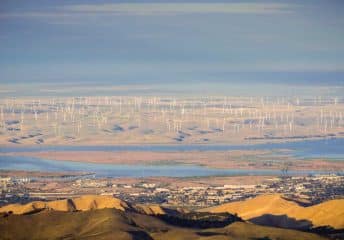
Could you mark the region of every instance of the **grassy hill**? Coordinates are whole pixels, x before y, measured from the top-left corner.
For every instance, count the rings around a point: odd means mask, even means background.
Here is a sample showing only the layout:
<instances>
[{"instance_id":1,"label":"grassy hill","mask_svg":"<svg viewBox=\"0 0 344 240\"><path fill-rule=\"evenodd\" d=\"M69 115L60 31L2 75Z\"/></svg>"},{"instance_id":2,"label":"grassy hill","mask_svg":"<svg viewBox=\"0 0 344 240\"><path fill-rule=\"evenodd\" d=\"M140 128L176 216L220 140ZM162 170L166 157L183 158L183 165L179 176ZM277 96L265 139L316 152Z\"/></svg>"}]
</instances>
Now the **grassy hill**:
<instances>
[{"instance_id":1,"label":"grassy hill","mask_svg":"<svg viewBox=\"0 0 344 240\"><path fill-rule=\"evenodd\" d=\"M186 240L201 239L213 240L222 239L261 239L298 240L303 239L308 240L320 240L324 238L314 234L291 230L259 226L253 224L242 222L235 222L224 227L201 229L176 226L169 224L155 216L147 215L131 211L124 211L109 208L103 209L85 211L69 212L46 210L36 213L21 215L13 215L2 216L0 220L0 239L88 239L145 240L177 240L188 239Z\"/></svg>"},{"instance_id":2,"label":"grassy hill","mask_svg":"<svg viewBox=\"0 0 344 240\"><path fill-rule=\"evenodd\" d=\"M108 196L85 196L77 198L46 202L36 201L24 205L12 204L0 208L0 239L107 239L158 240L205 239L209 240L222 239L235 239L288 240L313 239L318 240L326 238L309 232L311 224L310 219L320 226L342 226L343 201L339 200L325 202L311 207L305 208L292 201L287 200L279 195L267 195L244 201L226 204L199 212L179 211L162 207L158 205L131 205L119 199ZM289 215L296 216L301 220L292 219ZM305 231L300 231L282 228L300 229ZM239 216L231 214L237 212ZM300 226L307 226L301 229Z\"/></svg>"},{"instance_id":3,"label":"grassy hill","mask_svg":"<svg viewBox=\"0 0 344 240\"><path fill-rule=\"evenodd\" d=\"M292 201L288 200L277 194L273 194L271 195L264 195L248 200L229 203L201 210L206 212L219 213L226 212L236 214L245 220L265 225L274 225L280 227L299 228L301 229L309 227L314 228L324 226L328 226L334 229L344 229L344 199L327 201L320 204L307 207L303 207Z\"/></svg>"},{"instance_id":4,"label":"grassy hill","mask_svg":"<svg viewBox=\"0 0 344 240\"><path fill-rule=\"evenodd\" d=\"M72 199L68 199L46 202L40 201L36 201L28 203L23 205L19 204L10 204L0 208L0 212L11 212L14 214L26 214L43 210L45 209L59 211L84 211L98 209L109 208L113 208L118 209L123 211L130 208L128 204L121 200L110 196L104 196L86 195L81 197Z\"/></svg>"}]
</instances>

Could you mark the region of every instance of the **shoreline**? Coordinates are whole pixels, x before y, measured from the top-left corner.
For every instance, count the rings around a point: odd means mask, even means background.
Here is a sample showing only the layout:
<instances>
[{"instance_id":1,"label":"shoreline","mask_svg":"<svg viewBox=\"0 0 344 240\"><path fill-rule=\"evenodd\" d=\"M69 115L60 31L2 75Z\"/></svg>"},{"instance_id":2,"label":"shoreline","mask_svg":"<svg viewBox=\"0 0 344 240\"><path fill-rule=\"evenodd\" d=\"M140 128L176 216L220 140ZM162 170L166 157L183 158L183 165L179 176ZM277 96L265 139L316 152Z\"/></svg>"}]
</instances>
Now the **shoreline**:
<instances>
[{"instance_id":1,"label":"shoreline","mask_svg":"<svg viewBox=\"0 0 344 240\"><path fill-rule=\"evenodd\" d=\"M344 133L339 133L341 134L335 136L331 135L322 137L314 137L297 138L292 137L282 138L243 139L243 140L232 141L222 142L224 141L202 142L184 142L180 143L172 141L170 142L128 142L122 143L118 141L113 144L107 144L102 142L96 141L92 142L88 141L74 142L54 143L35 144L31 143L0 143L0 148L9 148L13 149L18 148L33 148L58 147L56 148L65 147L124 147L128 146L131 147L142 146L140 147L159 146L163 147L166 146L230 146L234 147L245 146L249 146L269 144L276 144L293 143L311 141L318 141L336 139L344 139Z\"/></svg>"},{"instance_id":2,"label":"shoreline","mask_svg":"<svg viewBox=\"0 0 344 240\"><path fill-rule=\"evenodd\" d=\"M172 152L126 151L116 152L94 151L51 151L29 152L20 152L0 153L0 156L33 157L42 160L64 161L73 162L99 164L121 165L136 166L134 165L157 166L182 165L200 166L214 169L232 170L231 169L254 171L252 170L280 170L287 164L290 171L344 171L344 161L317 158L309 159L298 159L291 157L285 149L284 153L259 150L233 150L231 151L206 151Z\"/></svg>"}]
</instances>

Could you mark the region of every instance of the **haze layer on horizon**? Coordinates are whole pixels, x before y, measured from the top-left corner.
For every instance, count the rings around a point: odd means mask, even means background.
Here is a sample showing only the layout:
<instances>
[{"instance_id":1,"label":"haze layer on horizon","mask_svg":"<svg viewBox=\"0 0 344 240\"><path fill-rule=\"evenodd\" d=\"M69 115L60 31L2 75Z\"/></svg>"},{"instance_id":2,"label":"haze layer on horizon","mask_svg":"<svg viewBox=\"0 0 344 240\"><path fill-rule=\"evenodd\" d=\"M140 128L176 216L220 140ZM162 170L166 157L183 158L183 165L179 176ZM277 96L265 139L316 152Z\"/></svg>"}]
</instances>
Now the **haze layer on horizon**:
<instances>
[{"instance_id":1,"label":"haze layer on horizon","mask_svg":"<svg viewBox=\"0 0 344 240\"><path fill-rule=\"evenodd\" d=\"M344 14L344 3L340 1L261 1L257 0L247 1L112 1L60 1L44 0L33 1L14 0L0 2L0 85L25 86L31 84L53 86L71 85L86 86L136 86L160 89L169 89L191 91L198 88L207 90L211 93L225 91L224 86L230 85L233 92L238 93L233 86L251 87L250 92L259 91L258 85L285 85L307 87L321 86L342 87L344 83ZM333 94L340 94L336 89Z\"/></svg>"}]
</instances>

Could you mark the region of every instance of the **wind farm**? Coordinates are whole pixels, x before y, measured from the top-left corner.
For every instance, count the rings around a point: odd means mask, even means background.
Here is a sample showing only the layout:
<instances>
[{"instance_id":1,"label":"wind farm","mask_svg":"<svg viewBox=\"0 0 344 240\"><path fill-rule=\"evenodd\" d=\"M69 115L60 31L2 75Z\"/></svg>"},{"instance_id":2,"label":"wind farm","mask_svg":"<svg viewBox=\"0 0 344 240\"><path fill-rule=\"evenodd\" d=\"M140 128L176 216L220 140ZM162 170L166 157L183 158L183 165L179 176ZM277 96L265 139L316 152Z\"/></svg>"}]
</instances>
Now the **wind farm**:
<instances>
[{"instance_id":1,"label":"wind farm","mask_svg":"<svg viewBox=\"0 0 344 240\"><path fill-rule=\"evenodd\" d=\"M267 141L296 140L314 139L344 136L344 99L340 97L312 98L290 97L232 97L228 96L190 97L170 97L103 96L99 97L90 97L24 98L2 99L0 103L1 129L1 144L22 144L26 145L45 144L105 145L118 144L201 144L205 143L216 144L236 143L237 144Z\"/></svg>"}]
</instances>

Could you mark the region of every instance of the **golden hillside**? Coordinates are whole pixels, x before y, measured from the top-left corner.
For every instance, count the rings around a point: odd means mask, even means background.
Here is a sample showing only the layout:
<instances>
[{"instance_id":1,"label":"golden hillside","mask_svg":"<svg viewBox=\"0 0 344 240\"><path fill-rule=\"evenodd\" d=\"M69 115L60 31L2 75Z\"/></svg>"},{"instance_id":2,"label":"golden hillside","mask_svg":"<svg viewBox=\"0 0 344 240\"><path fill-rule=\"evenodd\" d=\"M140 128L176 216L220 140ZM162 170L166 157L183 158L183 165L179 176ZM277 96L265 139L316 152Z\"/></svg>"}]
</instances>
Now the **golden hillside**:
<instances>
[{"instance_id":1,"label":"golden hillside","mask_svg":"<svg viewBox=\"0 0 344 240\"><path fill-rule=\"evenodd\" d=\"M57 211L41 211L37 213L25 215L14 215L4 216L0 218L0 239L69 239L100 239L105 240L109 239L124 240L184 240L228 240L235 239L246 240L259 239L282 240L325 240L326 238L310 233L284 229L259 226L252 224L241 222L235 222L222 228L197 229L186 227L179 227L168 224L154 216L141 214L129 211L122 211L108 208L90 211L67 212Z\"/></svg>"},{"instance_id":2,"label":"golden hillside","mask_svg":"<svg viewBox=\"0 0 344 240\"><path fill-rule=\"evenodd\" d=\"M150 215L159 215L166 214L165 209L164 210L161 206L154 204L147 205L145 204L137 204L135 207L137 211L138 211L145 214Z\"/></svg>"},{"instance_id":3,"label":"golden hillside","mask_svg":"<svg viewBox=\"0 0 344 240\"><path fill-rule=\"evenodd\" d=\"M249 220L256 219L265 215L271 215L278 216L285 215L289 218L297 220L309 220L314 227L325 226L329 226L336 229L344 229L344 199L327 201L320 204L307 207L303 207L292 201L287 200L278 194L273 194L271 195L263 195L247 200L229 203L207 209L203 209L200 211L208 211L213 213L228 212L237 215L245 220Z\"/></svg>"},{"instance_id":4,"label":"golden hillside","mask_svg":"<svg viewBox=\"0 0 344 240\"><path fill-rule=\"evenodd\" d=\"M108 208L112 208L117 209L123 211L130 207L124 202L119 199L109 196L105 196L88 195L77 198L60 200L47 202L40 201L36 201L22 205L20 204L11 204L0 208L0 212L11 212L14 214L25 214L43 210L45 209L49 210L62 211L84 211L98 209Z\"/></svg>"},{"instance_id":5,"label":"golden hillside","mask_svg":"<svg viewBox=\"0 0 344 240\"><path fill-rule=\"evenodd\" d=\"M227 204L205 210L213 212L231 212L240 214L252 222L244 222L239 218L222 213L217 214L193 212L185 213L155 205L142 205L130 206L119 199L108 196L94 196L90 195L77 198L47 202L38 201L23 205L13 204L0 208L0 212L7 213L11 211L15 214L0 214L0 239L120 239L174 240L187 239L205 239L209 240L224 239L268 239L272 240L327 239L316 234L287 229L275 228L280 225L260 226L256 224L267 225L261 222L252 221L256 217L269 213L275 215L296 215L302 219L313 219L318 226L330 225L337 228L342 228L343 222L343 200L334 200L310 207L304 208L292 201L288 201L279 195L272 195L260 196L249 200ZM265 222L271 223L271 218L263 218ZM221 226L217 225L220 220Z\"/></svg>"}]
</instances>

